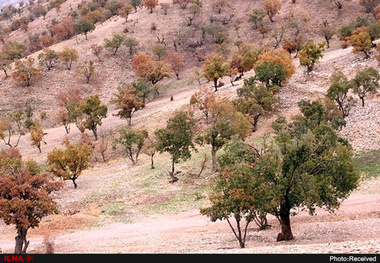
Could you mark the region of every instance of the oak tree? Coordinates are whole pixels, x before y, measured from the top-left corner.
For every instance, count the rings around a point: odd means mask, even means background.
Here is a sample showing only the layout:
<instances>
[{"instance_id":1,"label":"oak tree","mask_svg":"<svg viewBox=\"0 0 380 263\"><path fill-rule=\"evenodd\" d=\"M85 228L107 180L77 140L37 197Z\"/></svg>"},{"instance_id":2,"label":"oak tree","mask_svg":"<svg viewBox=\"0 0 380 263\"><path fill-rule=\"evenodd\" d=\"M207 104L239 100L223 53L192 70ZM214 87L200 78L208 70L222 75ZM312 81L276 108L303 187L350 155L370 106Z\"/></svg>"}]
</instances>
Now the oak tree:
<instances>
[{"instance_id":1,"label":"oak tree","mask_svg":"<svg viewBox=\"0 0 380 263\"><path fill-rule=\"evenodd\" d=\"M148 9L150 9L150 13L153 13L153 9L158 5L158 0L143 0L143 4L145 8L146 7Z\"/></svg>"},{"instance_id":2,"label":"oak tree","mask_svg":"<svg viewBox=\"0 0 380 263\"><path fill-rule=\"evenodd\" d=\"M118 93L113 94L115 97L110 101L115 104L118 111L115 115L120 117L127 120L130 127L133 114L137 111L141 109L145 106L144 97L140 94L138 92L135 86L131 83L132 84L124 84L118 87Z\"/></svg>"},{"instance_id":3,"label":"oak tree","mask_svg":"<svg viewBox=\"0 0 380 263\"><path fill-rule=\"evenodd\" d=\"M323 42L316 44L313 40L309 40L302 48L299 54L300 65L308 67L307 68L307 72L309 73L313 70L315 65L323 56L324 47L325 43Z\"/></svg>"},{"instance_id":4,"label":"oak tree","mask_svg":"<svg viewBox=\"0 0 380 263\"><path fill-rule=\"evenodd\" d=\"M173 183L179 180L175 175L175 164L180 162L181 160L185 161L191 157L191 150L195 148L193 141L193 129L195 121L188 116L186 112L181 111L177 113L176 112L175 116L169 119L165 128L162 128L155 131L155 135L157 136L157 143L156 148L159 153L168 152L171 156L171 170L169 174L172 183Z\"/></svg>"},{"instance_id":5,"label":"oak tree","mask_svg":"<svg viewBox=\"0 0 380 263\"><path fill-rule=\"evenodd\" d=\"M11 164L13 172L7 172L1 173L0 180L0 218L8 225L15 225L17 235L15 238L15 245L14 254L25 254L30 243L27 239L28 230L38 227L42 219L48 215L53 214L55 210L55 203L51 195L52 192L59 190L62 186L61 182L54 181L51 175L47 174L34 173L25 163L21 161L21 155L18 153L19 157L12 155L8 155L9 157L14 156L18 161ZM3 167L4 154L0 154L0 172Z\"/></svg>"},{"instance_id":6,"label":"oak tree","mask_svg":"<svg viewBox=\"0 0 380 263\"><path fill-rule=\"evenodd\" d=\"M274 22L273 17L280 11L282 6L281 1L277 0L264 0L266 1L262 2L262 6L271 22Z\"/></svg>"},{"instance_id":7,"label":"oak tree","mask_svg":"<svg viewBox=\"0 0 380 263\"><path fill-rule=\"evenodd\" d=\"M234 136L236 136L240 139L244 140L248 136L250 132L250 125L246 118L245 118L243 114L235 110L232 102L227 99L217 100L211 107L210 112L210 117L208 123L205 128L201 135L197 137L197 141L201 144L205 143L211 145L212 165L212 172L218 172L218 167L216 157L217 152Z\"/></svg>"},{"instance_id":8,"label":"oak tree","mask_svg":"<svg viewBox=\"0 0 380 263\"><path fill-rule=\"evenodd\" d=\"M331 75L330 80L331 85L327 91L326 97L330 99L335 101L338 107L342 114L343 119L344 118L348 116L353 105L354 105L355 101L353 97L349 95L349 92L351 88L351 84L347 77L345 76L343 72L339 70L335 72Z\"/></svg>"},{"instance_id":9,"label":"oak tree","mask_svg":"<svg viewBox=\"0 0 380 263\"><path fill-rule=\"evenodd\" d=\"M372 93L372 94L376 93L380 85L379 80L380 82L380 74L378 70L372 67L368 67L364 69L357 72L354 79L352 81L351 79L352 90L354 94L358 95L358 96L362 103L363 108L365 104L364 101L365 97L368 93Z\"/></svg>"},{"instance_id":10,"label":"oak tree","mask_svg":"<svg viewBox=\"0 0 380 263\"><path fill-rule=\"evenodd\" d=\"M104 40L106 49L107 48L109 48L112 50L112 54L115 56L118 50L124 42L125 40L125 35L121 34L114 34L112 38L112 39L105 38Z\"/></svg>"},{"instance_id":11,"label":"oak tree","mask_svg":"<svg viewBox=\"0 0 380 263\"><path fill-rule=\"evenodd\" d=\"M244 80L244 84L242 88L237 89L237 93L238 97L233 101L235 108L244 115L252 126L252 132L257 132L257 125L260 118L268 114L274 110L274 105L278 100L273 94L273 92L269 91L266 86L261 85L257 85L249 79Z\"/></svg>"},{"instance_id":12,"label":"oak tree","mask_svg":"<svg viewBox=\"0 0 380 263\"><path fill-rule=\"evenodd\" d=\"M32 78L37 77L42 75L42 73L41 69L34 66L34 59L30 57L25 61L19 60L15 62L15 69L13 73L12 72L12 76L16 81L25 82L27 86L30 86Z\"/></svg>"},{"instance_id":13,"label":"oak tree","mask_svg":"<svg viewBox=\"0 0 380 263\"><path fill-rule=\"evenodd\" d=\"M218 80L223 77L228 75L230 70L229 64L226 59L226 58L219 54L214 54L210 55L206 58L205 63L203 67L203 75L207 80L212 81L213 81L214 85L215 93L218 89Z\"/></svg>"},{"instance_id":14,"label":"oak tree","mask_svg":"<svg viewBox=\"0 0 380 263\"><path fill-rule=\"evenodd\" d=\"M102 125L102 119L106 117L107 116L108 108L106 105L102 104L98 94L84 98L83 102L79 105L78 111L82 114L83 114L84 122L84 127L87 129L92 131L96 141L98 139L97 132L97 127Z\"/></svg>"},{"instance_id":15,"label":"oak tree","mask_svg":"<svg viewBox=\"0 0 380 263\"><path fill-rule=\"evenodd\" d=\"M170 65L178 80L180 79L179 74L184 68L184 59L182 55L178 53L173 51L169 51L166 58L165 62L169 65Z\"/></svg>"},{"instance_id":16,"label":"oak tree","mask_svg":"<svg viewBox=\"0 0 380 263\"><path fill-rule=\"evenodd\" d=\"M41 67L42 66L45 65L48 70L51 70L53 67L54 63L56 63L58 59L58 53L53 50L49 49L50 48L45 48L38 56L39 63Z\"/></svg>"},{"instance_id":17,"label":"oak tree","mask_svg":"<svg viewBox=\"0 0 380 263\"><path fill-rule=\"evenodd\" d=\"M153 61L151 57L147 54L141 53L133 57L131 62L132 68L136 76L151 82L153 85L166 77L170 77L171 69L167 64L162 61Z\"/></svg>"},{"instance_id":18,"label":"oak tree","mask_svg":"<svg viewBox=\"0 0 380 263\"><path fill-rule=\"evenodd\" d=\"M74 48L65 47L62 51L58 52L58 56L60 60L64 63L65 63L66 67L67 70L71 70L73 62L76 62L78 59L79 58L78 51Z\"/></svg>"},{"instance_id":19,"label":"oak tree","mask_svg":"<svg viewBox=\"0 0 380 263\"><path fill-rule=\"evenodd\" d=\"M133 166L137 163L139 155L144 144L145 140L147 136L147 131L143 130L132 130L131 128L127 127L128 128L123 128L119 131L119 135L118 136L113 142L113 149L116 149L119 145L126 152L127 156L132 162Z\"/></svg>"},{"instance_id":20,"label":"oak tree","mask_svg":"<svg viewBox=\"0 0 380 263\"><path fill-rule=\"evenodd\" d=\"M50 152L48 153L47 158L49 169L53 174L65 180L72 180L75 190L77 187L76 181L83 171L89 167L93 149L86 143L79 142L74 144L66 140L62 144L66 147L63 149L55 148Z\"/></svg>"}]
</instances>

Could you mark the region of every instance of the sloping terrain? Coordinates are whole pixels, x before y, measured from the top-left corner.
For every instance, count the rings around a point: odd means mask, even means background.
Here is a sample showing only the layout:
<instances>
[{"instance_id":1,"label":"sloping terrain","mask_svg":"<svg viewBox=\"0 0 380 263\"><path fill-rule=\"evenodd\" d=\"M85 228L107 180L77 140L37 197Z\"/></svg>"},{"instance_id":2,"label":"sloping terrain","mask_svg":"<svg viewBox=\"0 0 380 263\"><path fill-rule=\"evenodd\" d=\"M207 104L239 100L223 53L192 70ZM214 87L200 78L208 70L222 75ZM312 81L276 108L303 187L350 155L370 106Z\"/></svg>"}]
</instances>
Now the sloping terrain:
<instances>
[{"instance_id":1,"label":"sloping terrain","mask_svg":"<svg viewBox=\"0 0 380 263\"><path fill-rule=\"evenodd\" d=\"M44 238L50 237L56 253L380 253L380 177L363 180L359 188L342 205L333 215L319 209L316 216L310 216L302 211L291 219L295 240L288 242L275 242L279 227L277 219L269 217L270 230L258 231L253 223L250 228L246 249L237 249L238 245L226 222L211 222L207 217L200 215L199 208L207 204L209 186L213 179L208 162L205 172L199 177L195 176L205 154L209 154L209 148L203 147L187 162L180 164L178 169L182 171L176 184L169 184L167 174L170 164L167 154L158 155L155 159L157 169L151 170L148 156L142 155L138 164L134 166L124 157L118 156L110 149L106 154L111 160L106 163L96 163L78 179L78 189L74 189L70 180L56 196L59 214L45 218L40 227L29 232L30 252L45 253ZM47 111L49 118L44 127L46 144L42 146L42 154L30 146L29 133L21 138L19 148L25 159L33 159L44 164L48 152L57 147L66 136L64 128L55 124L56 94L75 86L79 87L87 94L99 93L102 100L108 103L119 84L134 79L130 66L130 58L126 49L121 49L116 57L105 51L102 56L103 61L96 64L98 70L96 78L88 84L73 71L66 71L61 64L34 82L31 87L21 87L10 78L1 80L0 91L0 110L5 111L27 99L33 99L37 111ZM323 57L312 73L306 74L296 58L297 72L281 90L279 107L272 115L262 119L258 131L248 139L254 141L271 130L271 122L280 114L290 117L298 113L297 102L302 99L322 98L329 85L329 78L334 69L340 69L351 78L358 69L370 66L379 67L373 56L365 61L360 54L353 54L351 48L340 49L338 40L334 38L331 48L326 50ZM161 31L167 33L168 44L172 36L172 27L182 22L181 15L183 11L173 7L166 18L158 9L152 14L144 9L130 15L127 24L123 18L115 17L97 26L94 32L90 33L87 40L82 36L55 44L51 48L57 50L70 46L77 48L82 62L89 58L97 60L88 49L92 43L103 43L104 38L120 32L127 26L130 34L141 40L140 52L151 52L149 43L157 41L155 33L147 33L152 22L156 22ZM143 110L136 112L133 118L133 127L154 130L165 125L167 119L177 110L186 108L192 94L203 86L211 86L211 82L198 85L192 74L192 67L201 65L194 56L189 56L180 81L173 81L174 77L163 81L161 95L147 104ZM341 132L352 144L356 153L368 150L379 150L380 126L380 96L368 96L366 107L356 106L347 120L347 125ZM275 25L280 25L283 18L291 12L308 10L311 19L307 26L307 35L321 40L316 32L322 22L322 15L336 26L350 21L358 15L371 16L358 9L357 1L348 2L340 13L325 1L300 2L294 7L287 1L279 15L275 17ZM257 1L230 1L237 23L241 20L242 30L253 27L246 20L246 12L257 6ZM13 251L15 231L13 226L6 226L0 221L0 248L4 253ZM113 115L115 111L113 105L109 105L110 111L100 130L115 130L126 122ZM217 96L233 97L243 80L239 80L234 86L226 85L219 89ZM65 17L70 5L76 5L78 0L64 2L61 13L49 12L46 19ZM243 40L261 41L261 35L247 29ZM31 23L30 30L40 30L44 22L41 18ZM68 136L71 140L79 138L79 132L74 126ZM23 36L21 32L14 32L10 39L18 39ZM245 78L255 74L247 71ZM229 77L221 80L229 84ZM230 35L235 34L231 27ZM175 100L170 101L170 94ZM36 57L38 53L30 55Z\"/></svg>"}]
</instances>

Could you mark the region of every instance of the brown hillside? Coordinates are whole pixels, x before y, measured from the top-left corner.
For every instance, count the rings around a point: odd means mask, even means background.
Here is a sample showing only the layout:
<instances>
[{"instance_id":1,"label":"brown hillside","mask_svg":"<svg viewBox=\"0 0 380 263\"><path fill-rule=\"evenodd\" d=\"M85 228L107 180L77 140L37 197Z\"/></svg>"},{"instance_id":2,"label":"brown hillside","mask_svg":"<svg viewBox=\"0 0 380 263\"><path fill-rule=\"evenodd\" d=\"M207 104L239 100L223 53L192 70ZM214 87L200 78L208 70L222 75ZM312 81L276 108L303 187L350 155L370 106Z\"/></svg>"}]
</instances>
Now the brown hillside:
<instances>
[{"instance_id":1,"label":"brown hillside","mask_svg":"<svg viewBox=\"0 0 380 263\"><path fill-rule=\"evenodd\" d=\"M184 20L189 13L188 9L182 10L170 0L162 0L158 3L168 3L172 5L165 16L159 5L151 14L147 8L140 8L129 15L128 19L115 15L102 22L98 22L94 31L88 33L88 40L82 34L57 42L49 48L59 52L65 47L72 47L78 50L79 60L69 72L60 62L50 71L44 69L42 77L33 79L30 87L0 73L0 114L11 111L31 100L35 118L46 111L48 118L42 122L46 144L42 144L42 153L30 145L30 133L22 136L18 148L25 159L32 159L45 166L48 152L61 145L66 136L75 141L80 138L80 131L72 123L70 135L66 135L64 127L56 124L57 104L56 95L75 87L80 89L84 95L99 94L102 101L109 106L109 112L98 131L109 133L106 140L109 144L106 152L107 162L102 162L98 151L90 166L78 179L78 188L74 189L71 181L67 181L62 190L55 194L59 214L46 217L39 227L28 232L31 253L45 253L44 238L49 235L54 242L55 253L380 253L379 225L380 221L380 178L375 176L361 180L360 185L335 213L330 214L322 209L317 209L317 215L312 217L302 210L298 216L291 217L295 240L287 242L276 242L275 238L280 228L277 219L271 216L268 221L272 228L260 232L253 223L249 230L246 249L240 249L227 223L218 221L214 223L200 213L199 208L208 204L210 186L215 177L211 172L210 150L208 146L200 147L189 161L178 164L179 181L173 184L169 183L168 173L170 162L167 153L155 155L156 169L150 169L150 157L141 153L138 164L134 165L120 152L112 150L111 144L118 128L126 125L127 121L115 116L116 108L110 102L119 85L138 79L133 72L128 47L122 46L114 56L110 50L104 49L101 55L101 62L91 51L91 44L104 45L104 38L111 38L113 34L124 34L128 37L135 37L140 43L136 53L146 53L154 57L152 47L163 37L167 51L174 50L173 40L182 39L177 51L184 57L185 67L180 73L180 80L173 74L158 83L159 96L151 95L145 108L136 112L132 121L132 128L145 128L151 135L158 128L163 127L170 116L178 110L187 109L192 95L202 87L209 87L213 84L202 78L200 86L194 75L194 68L202 68L203 64L197 57L222 50L229 56L237 49L236 42L241 41L270 48L275 44L274 34L285 26L283 39L294 37L296 29L290 26L290 19L297 19L300 32L304 39L323 40L319 30L325 20L332 27L337 29L359 17L374 21L374 16L359 5L359 0L345 1L342 9L338 10L332 1L299 1L282 0L282 8L272 24L266 16L262 24L270 30L263 36L249 21L249 15L254 8L258 8L263 1L230 0L228 7L223 8L220 14L212 9L211 0L204 0L201 14L195 18L193 25L188 27ZM313 72L306 74L306 68L299 65L299 59L292 54L297 71L279 92L279 101L274 112L260 119L257 131L246 140L258 143L264 134L272 131L271 124L280 114L289 118L298 113L297 102L303 99L318 99L324 96L330 84L329 79L335 69L342 70L350 79L360 69L370 66L378 68L377 50L371 49L371 58L364 60L364 54L354 54L351 47L341 50L341 42L335 34L331 41L331 47L323 52L323 58L317 63ZM356 104L347 118L347 125L340 132L353 146L355 153L363 153L369 150L380 150L380 96L376 94L366 97L366 108ZM5 35L4 42L15 41L28 45L29 36L48 32L48 27L53 19L60 21L69 16L71 12L89 0L66 0L58 11L54 8L28 25L27 33L17 30ZM217 46L207 35L201 48L195 45L202 37L202 26L210 24L211 20L227 29L229 38L225 46ZM0 252L13 253L15 231L13 226L7 226L0 220ZM228 76L220 80L226 84L215 93L217 97L235 97L237 88L243 86L243 80L255 74L252 69L232 86ZM94 60L96 73L88 85L78 70L88 60ZM15 14L12 20L0 21L0 28L5 29L16 19L28 14L27 6L20 14ZM197 175L206 157L206 167L201 176ZM37 60L40 51L27 54ZM39 1L46 7L49 3L45 1ZM0 149L7 148L1 142Z\"/></svg>"}]
</instances>

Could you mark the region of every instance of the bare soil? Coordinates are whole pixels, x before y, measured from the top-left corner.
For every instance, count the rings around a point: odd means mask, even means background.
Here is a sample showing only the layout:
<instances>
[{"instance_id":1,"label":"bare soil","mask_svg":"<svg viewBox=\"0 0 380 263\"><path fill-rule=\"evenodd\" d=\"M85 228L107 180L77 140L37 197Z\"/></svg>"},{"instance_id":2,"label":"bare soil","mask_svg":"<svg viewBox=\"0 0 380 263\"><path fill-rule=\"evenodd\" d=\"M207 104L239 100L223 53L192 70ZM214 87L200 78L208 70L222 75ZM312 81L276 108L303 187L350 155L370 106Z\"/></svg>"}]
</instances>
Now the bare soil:
<instances>
[{"instance_id":1,"label":"bare soil","mask_svg":"<svg viewBox=\"0 0 380 263\"><path fill-rule=\"evenodd\" d=\"M186 172L176 184L169 184L166 172L169 165L167 155L156 156L156 170L149 170L147 156L141 156L141 163L133 167L126 158L116 158L106 163L96 164L78 179L78 189L74 190L70 181L56 196L60 214L45 218L39 228L28 231L28 238L31 242L29 251L33 253L45 253L44 237L51 237L55 253L380 253L380 180L367 180L348 198L333 215L319 208L316 216L310 216L304 210L291 219L295 240L284 242L275 241L280 226L276 218L269 216L269 223L273 227L260 232L253 223L250 227L245 249L238 249L238 244L226 222L213 222L199 213L199 208L207 204L207 191L200 191L198 196L187 194L204 187L204 182L212 182L212 175L207 172L199 178L191 178L191 173L198 170L197 162L200 157L195 157L188 163L180 164L178 168ZM96 65L105 69L91 85L87 85L72 72L63 71L59 66L39 80L34 81L30 89L18 86L9 78L0 83L0 93L8 95L0 97L1 111L5 111L26 98L33 98L40 111L46 110L52 119L55 112L55 97L58 92L77 85L87 93L99 93L103 101L109 101L118 83L133 80L126 51L121 50L120 56L126 60L110 56L108 50L102 55L110 59ZM280 104L275 113L260 121L258 131L252 135L252 140L271 130L271 121L281 114L289 118L298 113L297 102L302 99L322 98L329 85L329 77L334 69L340 69L351 78L358 69L371 65L378 66L373 58L365 60L359 55L352 54L351 48L339 49L339 40L333 39L332 48L325 51L323 58L311 74L305 74L303 68L298 67L297 72L280 93ZM155 34L146 34L146 30L152 22L160 21L159 28L171 37L172 24L182 22L181 11L174 7L168 11L175 13L172 20L163 20L158 10L151 16L146 9L131 15L127 24L120 18L108 20L89 35L89 40L85 42L82 36L78 38L79 44L73 39L54 45L55 51L67 46L77 47L83 60L95 59L89 51L90 44L103 42L104 37L109 37L127 27L131 30L130 34L141 39L140 51L148 51L149 44L155 41ZM188 62L187 69L181 76L180 88L169 88L157 99L147 104L146 108L136 113L132 120L134 128L145 128L152 131L165 125L167 118L177 110L186 108L192 94L200 88L193 79L191 66L201 66L191 57ZM355 150L379 149L378 108L380 97L373 96L368 98L368 109L355 108L353 117L348 119L349 124L342 132L353 144ZM326 14L326 18L334 25L350 22L355 15L363 15L362 11L357 8L357 0L346 3L343 10L339 12L322 1L300 1L294 6L287 2L273 24L279 26L281 19L291 12L310 11L310 22L306 27L318 38L317 31L322 21L321 14ZM31 158L43 163L46 159L46 153L59 146L66 135L63 127L54 127L54 122L46 123L46 145L42 145L42 154L30 146L29 135L23 136L19 147L25 159ZM15 229L0 222L0 248L3 253L13 253ZM115 116L111 105L111 111L101 126L101 130L116 129L126 123ZM230 4L237 17L243 17L248 10L258 7L258 1L245 1L244 5ZM233 97L236 93L236 88L242 85L242 79L236 86L226 85L218 91L217 96ZM78 4L79 0L65 2L60 14L49 12L47 19L66 16L69 3ZM42 30L44 21L38 19L29 26L34 30ZM244 41L259 39L256 33L241 34ZM77 139L80 134L73 126L68 138ZM252 27L244 20L234 21L242 24L242 29ZM20 39L20 32L15 32L10 39ZM244 77L250 77L254 72L247 72ZM223 83L229 83L229 78L224 78ZM170 101L170 95L174 96L174 101ZM204 87L212 83L202 83ZM171 83L165 80L163 85ZM236 34L231 30L230 35Z\"/></svg>"}]
</instances>

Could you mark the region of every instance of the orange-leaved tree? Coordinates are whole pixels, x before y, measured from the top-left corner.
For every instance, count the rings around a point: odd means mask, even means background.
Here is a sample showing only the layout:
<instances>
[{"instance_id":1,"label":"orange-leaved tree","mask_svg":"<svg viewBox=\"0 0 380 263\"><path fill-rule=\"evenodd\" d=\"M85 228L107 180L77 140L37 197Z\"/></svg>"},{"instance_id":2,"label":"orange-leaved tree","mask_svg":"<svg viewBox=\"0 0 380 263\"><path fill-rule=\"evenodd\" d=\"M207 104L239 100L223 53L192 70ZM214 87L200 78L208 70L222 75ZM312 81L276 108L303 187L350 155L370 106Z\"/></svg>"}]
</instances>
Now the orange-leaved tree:
<instances>
[{"instance_id":1,"label":"orange-leaved tree","mask_svg":"<svg viewBox=\"0 0 380 263\"><path fill-rule=\"evenodd\" d=\"M159 81L166 77L169 77L172 70L171 69L167 64L161 61L153 61L151 57L146 54L143 53L136 55L133 57L131 62L132 68L136 76L151 82L153 85L155 84Z\"/></svg>"},{"instance_id":2,"label":"orange-leaved tree","mask_svg":"<svg viewBox=\"0 0 380 263\"><path fill-rule=\"evenodd\" d=\"M296 69L294 64L288 52L282 49L273 49L267 51L260 55L256 63L255 64L255 68L263 63L267 61L269 61L276 65L277 64L282 66L285 70L285 77L286 77L285 81L287 80L295 73Z\"/></svg>"},{"instance_id":3,"label":"orange-leaved tree","mask_svg":"<svg viewBox=\"0 0 380 263\"><path fill-rule=\"evenodd\" d=\"M17 233L15 240L15 247L14 254L26 253L30 241L27 240L27 233L29 229L38 227L42 218L54 212L55 208L55 204L50 194L54 191L61 189L62 183L58 181L54 181L51 175L47 174L41 174L29 166L21 160L21 155L17 149L12 148L0 151L0 218L8 225L15 225Z\"/></svg>"},{"instance_id":4,"label":"orange-leaved tree","mask_svg":"<svg viewBox=\"0 0 380 263\"><path fill-rule=\"evenodd\" d=\"M148 9L150 9L150 13L153 13L153 9L158 5L158 0L144 0L143 4L145 8L146 7Z\"/></svg>"}]
</instances>

